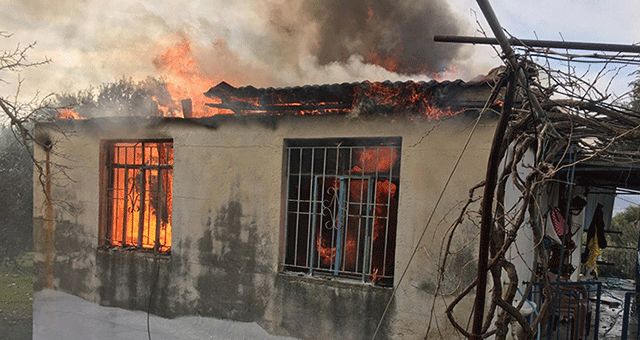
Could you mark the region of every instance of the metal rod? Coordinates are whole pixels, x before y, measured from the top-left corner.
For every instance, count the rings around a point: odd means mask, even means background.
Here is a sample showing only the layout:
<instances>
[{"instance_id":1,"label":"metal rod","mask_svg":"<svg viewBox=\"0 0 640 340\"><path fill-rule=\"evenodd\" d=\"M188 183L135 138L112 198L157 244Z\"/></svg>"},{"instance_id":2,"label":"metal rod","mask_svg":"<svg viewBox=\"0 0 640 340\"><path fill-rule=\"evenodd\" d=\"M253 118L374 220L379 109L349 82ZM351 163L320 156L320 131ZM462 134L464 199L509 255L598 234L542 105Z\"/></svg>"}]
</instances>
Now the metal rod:
<instances>
[{"instance_id":1,"label":"metal rod","mask_svg":"<svg viewBox=\"0 0 640 340\"><path fill-rule=\"evenodd\" d=\"M154 251L157 252L160 250L160 237L162 220L163 212L163 198L166 203L166 197L163 197L163 176L159 167L156 171L157 182L156 195L157 199L155 208L156 212L156 230L154 244ZM160 151L161 146L159 146L157 151ZM159 156L159 164L161 160Z\"/></svg>"},{"instance_id":2,"label":"metal rod","mask_svg":"<svg viewBox=\"0 0 640 340\"><path fill-rule=\"evenodd\" d=\"M128 172L129 170L126 163L126 155L125 157L124 183L122 183L123 187L122 189L123 201L124 210L122 211L123 215L123 219L122 220L123 224L122 231L122 247L126 247L127 237L126 239L127 227L128 203ZM117 179L116 180L117 186L120 187L119 176L119 169L115 170ZM114 222L114 229L117 225ZM113 201L116 202L116 200Z\"/></svg>"},{"instance_id":3,"label":"metal rod","mask_svg":"<svg viewBox=\"0 0 640 340\"><path fill-rule=\"evenodd\" d=\"M309 235L310 249L310 253L308 259L309 270L308 274L313 274L315 253L315 244L319 238L316 234L316 227L317 217L318 213L316 209L318 201L318 176L311 177L313 189L312 198L310 201L311 205L310 207L312 212L311 215L312 220L311 223L311 232ZM322 201L320 201L320 213L322 213ZM321 235L322 228L320 226L319 230L320 230L319 234ZM311 171L313 174L313 167L311 167Z\"/></svg>"},{"instance_id":4,"label":"metal rod","mask_svg":"<svg viewBox=\"0 0 640 340\"><path fill-rule=\"evenodd\" d=\"M374 183L377 178L371 178L367 180L367 199L365 209L366 209L365 230L364 258L363 275L363 280L367 280L367 274L372 274L372 270L371 260L373 256L372 252L373 248L373 244L374 216L374 208L375 202L373 198ZM364 174L364 156L363 158L362 174ZM364 154L366 149L362 149Z\"/></svg>"},{"instance_id":5,"label":"metal rod","mask_svg":"<svg viewBox=\"0 0 640 340\"><path fill-rule=\"evenodd\" d=\"M338 276L341 267L343 248L343 240L344 216L346 208L345 206L345 183L346 177L338 177L339 183L338 213L337 224L337 231L336 248L334 266L334 276Z\"/></svg>"},{"instance_id":6,"label":"metal rod","mask_svg":"<svg viewBox=\"0 0 640 340\"><path fill-rule=\"evenodd\" d=\"M630 317L630 305L631 299L635 292L626 292L625 295L623 311L623 322L622 329L621 340L627 340L628 338L629 323Z\"/></svg>"},{"instance_id":7,"label":"metal rod","mask_svg":"<svg viewBox=\"0 0 640 340\"><path fill-rule=\"evenodd\" d=\"M301 201L302 179L303 176L302 171L302 167L304 160L304 149L299 147L299 162L297 178L298 182L297 185L297 195L296 210L295 214L296 218L295 235L294 247L296 254L294 261L294 265L298 265L298 257L297 255L299 251L298 249L298 245L300 226L300 205Z\"/></svg>"},{"instance_id":8,"label":"metal rod","mask_svg":"<svg viewBox=\"0 0 640 340\"><path fill-rule=\"evenodd\" d=\"M307 221L308 222L307 229L307 263L306 263L309 268L309 274L312 274L313 263L315 247L314 242L317 239L315 235L316 213L317 189L317 176L314 176L314 169L315 153L316 149L312 147L311 152L311 160L309 180L309 184L312 189L312 195L309 200L309 210L308 208L309 215ZM301 165L302 168L302 162Z\"/></svg>"},{"instance_id":9,"label":"metal rod","mask_svg":"<svg viewBox=\"0 0 640 340\"><path fill-rule=\"evenodd\" d=\"M145 157L145 143L143 142L141 147L142 153L142 162L140 170L139 187L139 195L140 199L139 204L139 218L137 248L143 248L143 238L145 221L144 220L144 216L146 209L145 205L146 195L146 171L144 167Z\"/></svg>"},{"instance_id":10,"label":"metal rod","mask_svg":"<svg viewBox=\"0 0 640 340\"><path fill-rule=\"evenodd\" d=\"M583 50L628 53L640 53L640 45L617 44L580 42L570 41L535 40L521 39L512 38L507 40L510 45L519 46L545 48L556 48L578 50ZM436 42L459 43L479 44L490 45L500 45L499 41L495 38L485 37L459 36L441 35L437 35L433 38Z\"/></svg>"}]
</instances>

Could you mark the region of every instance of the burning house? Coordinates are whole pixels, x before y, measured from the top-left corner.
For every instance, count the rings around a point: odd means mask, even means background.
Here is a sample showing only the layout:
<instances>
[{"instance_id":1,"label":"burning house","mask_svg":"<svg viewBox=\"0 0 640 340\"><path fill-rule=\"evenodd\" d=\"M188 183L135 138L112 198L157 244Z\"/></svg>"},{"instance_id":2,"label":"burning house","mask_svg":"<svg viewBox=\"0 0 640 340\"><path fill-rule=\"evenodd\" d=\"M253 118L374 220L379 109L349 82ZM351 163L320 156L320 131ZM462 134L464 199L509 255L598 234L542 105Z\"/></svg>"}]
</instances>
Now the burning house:
<instances>
[{"instance_id":1,"label":"burning house","mask_svg":"<svg viewBox=\"0 0 640 340\"><path fill-rule=\"evenodd\" d=\"M245 322L255 322L270 333L308 339L337 338L414 338L423 336L436 284L437 258L446 230L457 216L455 207L467 198L469 189L483 179L495 118L484 115L468 142L469 133L491 89L487 82L470 83L458 82L359 83L280 88L233 87L223 82L206 92L215 115L200 114L201 109L184 100L185 117L128 117L79 120L65 119L37 125L34 133L43 146L35 151L43 173L35 181L36 291L52 288L101 305L143 311L168 318L193 315ZM442 287L452 291L475 278L474 254L471 250L458 252L450 262L462 275L442 281ZM439 197L461 150L466 150L447 190ZM442 305L436 301L441 331L447 332ZM469 241L478 232L474 224L465 222ZM427 222L425 240L415 249Z\"/></svg>"}]
</instances>

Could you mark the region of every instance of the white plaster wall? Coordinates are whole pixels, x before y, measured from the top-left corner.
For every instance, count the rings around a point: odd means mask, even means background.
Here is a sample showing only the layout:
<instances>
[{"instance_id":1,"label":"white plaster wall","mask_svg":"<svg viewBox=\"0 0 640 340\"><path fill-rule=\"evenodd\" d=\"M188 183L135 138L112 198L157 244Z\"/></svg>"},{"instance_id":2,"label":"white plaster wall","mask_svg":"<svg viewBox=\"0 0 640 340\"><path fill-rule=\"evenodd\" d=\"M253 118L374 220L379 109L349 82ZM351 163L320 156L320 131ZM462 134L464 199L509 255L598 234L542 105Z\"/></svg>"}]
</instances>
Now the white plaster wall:
<instances>
[{"instance_id":1,"label":"white plaster wall","mask_svg":"<svg viewBox=\"0 0 640 340\"><path fill-rule=\"evenodd\" d=\"M511 261L514 265L518 274L518 287L523 293L526 287L522 282L531 280L531 271L536 269L532 267L534 260L534 249L535 245L532 226L526 222L529 220L525 217L525 223L519 228L518 235L515 241L515 246L510 247L505 257ZM509 221L513 221L517 218L516 214L523 208L520 199L521 192L517 188L514 183L513 175L510 175L506 186L505 203L507 214L507 224L511 227ZM532 151L527 151L524 156L521 163L516 167L520 179L525 180L530 173L531 166L534 161L534 155ZM521 296L517 294L516 299L521 300ZM514 151L511 148L506 152L510 153Z\"/></svg>"},{"instance_id":2,"label":"white plaster wall","mask_svg":"<svg viewBox=\"0 0 640 340\"><path fill-rule=\"evenodd\" d=\"M194 273L174 278L185 299L199 299L193 278L204 270L197 262L196 242L202 235L204 226L231 200L242 204L241 225L253 225L263 237L258 246L264 253L273 276L277 273L281 262L283 194L282 190L284 138L361 137L402 136L402 150L395 274L395 312L391 315L394 339L423 339L435 303L433 317L437 318L438 330L433 320L432 335L454 334L444 315L444 305L441 298L434 302L432 293L437 282L437 266L447 230L458 216L460 202L466 201L469 189L484 179L487 159L494 128L491 120L484 121L475 132L438 206L436 202L472 129L472 120L462 116L439 122L380 117L364 118L326 117L279 117L274 126L268 126L255 119L231 119L220 124L214 129L186 122L168 121L158 124L151 121L99 121L64 123L65 135L49 130L45 133L55 140L55 162L65 166L68 177L56 180L60 186L59 195L83 208L74 216L56 206L58 220L73 220L84 227L84 234L95 248L98 243L99 151L100 139L172 138L174 143L174 164L172 252L190 259L188 271ZM460 249L479 232L470 222L465 222L459 229L452 248ZM464 275L475 275L475 261L450 273L450 282ZM455 315L464 324L471 309L472 296L457 307ZM280 322L276 305L270 304L264 319ZM73 293L91 301L99 300L97 292ZM268 276L257 275L258 285L270 285ZM90 267L95 258L89 255L78 265ZM42 192L35 189L35 205L44 201ZM472 242L468 259L474 258L477 246ZM223 251L223 245L214 243L214 251ZM34 211L36 218L44 215L43 209ZM40 149L36 156L43 160L44 154ZM415 257L408 267L408 262L415 250ZM97 277L86 284L97 284ZM449 302L456 294L444 297ZM423 243L417 244L424 231ZM402 282L397 282L407 269ZM434 208L435 213L426 225Z\"/></svg>"}]
</instances>

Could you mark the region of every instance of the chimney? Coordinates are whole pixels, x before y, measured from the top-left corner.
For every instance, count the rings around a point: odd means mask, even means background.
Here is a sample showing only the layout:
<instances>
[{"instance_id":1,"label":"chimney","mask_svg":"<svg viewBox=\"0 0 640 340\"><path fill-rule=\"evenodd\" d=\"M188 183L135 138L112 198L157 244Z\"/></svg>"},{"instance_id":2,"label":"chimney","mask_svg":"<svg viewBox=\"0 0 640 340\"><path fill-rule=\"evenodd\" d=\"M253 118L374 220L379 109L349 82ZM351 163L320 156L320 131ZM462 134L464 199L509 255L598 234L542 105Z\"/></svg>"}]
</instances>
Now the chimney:
<instances>
[{"instance_id":1,"label":"chimney","mask_svg":"<svg viewBox=\"0 0 640 340\"><path fill-rule=\"evenodd\" d=\"M161 112L160 112L158 104L156 100L152 100L149 104L149 116L153 116L151 117L158 116L162 116Z\"/></svg>"},{"instance_id":2,"label":"chimney","mask_svg":"<svg viewBox=\"0 0 640 340\"><path fill-rule=\"evenodd\" d=\"M193 118L192 111L192 100L189 98L181 100L182 109L184 118Z\"/></svg>"}]
</instances>

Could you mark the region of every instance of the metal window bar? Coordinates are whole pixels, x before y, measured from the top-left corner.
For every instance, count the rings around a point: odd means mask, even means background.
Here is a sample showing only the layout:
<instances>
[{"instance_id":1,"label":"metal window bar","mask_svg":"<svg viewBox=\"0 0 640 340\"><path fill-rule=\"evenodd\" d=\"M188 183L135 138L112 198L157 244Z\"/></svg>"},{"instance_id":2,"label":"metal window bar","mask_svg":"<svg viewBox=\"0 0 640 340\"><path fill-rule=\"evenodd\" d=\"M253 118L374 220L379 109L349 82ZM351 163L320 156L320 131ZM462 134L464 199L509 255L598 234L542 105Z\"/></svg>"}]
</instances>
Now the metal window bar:
<instances>
[{"instance_id":1,"label":"metal window bar","mask_svg":"<svg viewBox=\"0 0 640 340\"><path fill-rule=\"evenodd\" d=\"M287 183L286 184L286 196L287 198L285 204L286 220L289 220L290 209L289 208L290 187L288 179L291 177L291 170L288 164L291 164L291 149L286 154L286 162L287 166L285 166L286 172ZM284 229L285 234L284 239L288 241L289 234L289 229L287 224ZM285 252L282 259L284 264L288 262L288 254Z\"/></svg>"},{"instance_id":2,"label":"metal window bar","mask_svg":"<svg viewBox=\"0 0 640 340\"><path fill-rule=\"evenodd\" d=\"M555 281L550 283L552 301L557 303L550 303L546 316L542 322L545 331L544 338L549 339L598 339L598 335L600 315L600 306L602 290L602 282L587 281L573 282ZM540 308L545 299L544 292L544 282L535 282L528 297L532 301ZM595 307L592 307L593 300L595 300ZM596 315L590 315L592 310Z\"/></svg>"},{"instance_id":3,"label":"metal window bar","mask_svg":"<svg viewBox=\"0 0 640 340\"><path fill-rule=\"evenodd\" d=\"M284 268L289 270L336 276L357 277L364 281L392 278L393 252L391 245L395 245L396 211L391 209L391 202L397 202L397 187L399 179L399 165L400 147L397 142L387 146L380 143L348 145L338 142L327 142L314 145L288 145L285 150L286 172L286 215ZM359 157L359 168L353 167ZM378 259L374 268L374 255ZM374 236L379 231L378 242Z\"/></svg>"},{"instance_id":4,"label":"metal window bar","mask_svg":"<svg viewBox=\"0 0 640 340\"><path fill-rule=\"evenodd\" d=\"M170 251L171 182L173 163L173 149L172 142L111 142L107 144L107 162L106 166L109 176L106 190L108 205L107 240L112 246L154 249L158 251Z\"/></svg>"},{"instance_id":5,"label":"metal window bar","mask_svg":"<svg viewBox=\"0 0 640 340\"><path fill-rule=\"evenodd\" d=\"M314 230L313 232L315 215L311 213L313 207L313 203L309 200L308 206L307 231L308 235L314 235ZM307 247L307 253L305 258L307 262L306 263L310 268L313 261L313 252L315 248L313 242L313 238L308 238ZM315 149L312 149L310 159L311 157L311 164L310 166L312 170L314 166L315 156ZM315 194L311 197L315 197Z\"/></svg>"},{"instance_id":6,"label":"metal window bar","mask_svg":"<svg viewBox=\"0 0 640 340\"><path fill-rule=\"evenodd\" d=\"M314 177L313 191L312 218L312 235L316 235L316 225L317 217L323 218L324 202L324 198L318 196L322 189L318 190L319 187L324 187L327 179L335 180L339 183L338 185L336 205L333 205L335 219L331 221L332 236L335 235L335 243L332 237L331 247L335 249L335 257L332 262L332 270L334 276L338 276L341 272L362 273L368 273L366 270L369 256L367 256L367 247L363 253L363 257L359 259L360 249L360 228L361 218L364 217L366 221L366 229L368 233L371 229L369 224L373 217L369 214L364 215L358 214L349 214L349 207L354 203L345 197L350 192L352 179L367 183L368 187L367 191L368 195L366 202L360 201L359 205L372 206L372 196L373 182L370 177L358 176L340 176L334 177L319 175ZM358 225L358 230L356 239L355 264L356 269L351 271L344 269L347 264L347 259L345 255L345 250L348 241L345 237L348 232L349 225L348 221L350 217L357 217ZM311 257L309 263L313 263L315 252L311 252ZM318 264L310 269L312 273L314 268L319 269L322 267ZM360 195L363 196L364 190L360 190ZM357 268L364 268L358 271ZM367 244L366 240L362 244Z\"/></svg>"},{"instance_id":7,"label":"metal window bar","mask_svg":"<svg viewBox=\"0 0 640 340\"><path fill-rule=\"evenodd\" d=\"M145 215L147 202L146 201L146 172L143 166L139 174L139 189L138 191L140 203L139 206L138 238L136 246L138 248L143 248L143 236L145 232L144 229L145 224L146 224L144 219ZM143 165L146 161L145 154L145 149L144 144L141 146Z\"/></svg>"}]
</instances>

